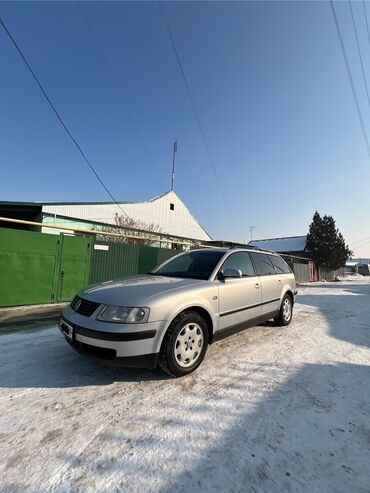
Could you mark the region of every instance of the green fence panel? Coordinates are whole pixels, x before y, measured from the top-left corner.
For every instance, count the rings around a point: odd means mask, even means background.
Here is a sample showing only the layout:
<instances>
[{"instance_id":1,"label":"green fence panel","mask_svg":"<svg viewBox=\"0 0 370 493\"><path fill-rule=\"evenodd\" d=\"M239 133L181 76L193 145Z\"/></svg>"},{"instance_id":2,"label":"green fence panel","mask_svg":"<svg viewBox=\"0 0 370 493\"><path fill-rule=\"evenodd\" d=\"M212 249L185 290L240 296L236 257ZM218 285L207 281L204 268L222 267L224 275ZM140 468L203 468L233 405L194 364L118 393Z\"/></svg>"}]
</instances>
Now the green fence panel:
<instances>
[{"instance_id":1,"label":"green fence panel","mask_svg":"<svg viewBox=\"0 0 370 493\"><path fill-rule=\"evenodd\" d=\"M9 306L39 303L46 303L54 301L54 283L56 271L58 251L58 236L48 235L26 231L5 229L0 228L0 306Z\"/></svg>"},{"instance_id":2,"label":"green fence panel","mask_svg":"<svg viewBox=\"0 0 370 493\"><path fill-rule=\"evenodd\" d=\"M147 246L139 246L138 269L138 274L145 274L155 267L157 264L158 252L158 248Z\"/></svg>"},{"instance_id":3,"label":"green fence panel","mask_svg":"<svg viewBox=\"0 0 370 493\"><path fill-rule=\"evenodd\" d=\"M134 245L125 244L113 242L103 242L99 241L94 244L91 257L90 283L95 283L119 277L133 275L138 273L137 269L139 252L138 247Z\"/></svg>"},{"instance_id":4,"label":"green fence panel","mask_svg":"<svg viewBox=\"0 0 370 493\"><path fill-rule=\"evenodd\" d=\"M89 283L96 283L120 277L147 273L159 264L180 252L166 248L160 248L147 246L124 244L126 243L96 241L92 250L90 276Z\"/></svg>"},{"instance_id":5,"label":"green fence panel","mask_svg":"<svg viewBox=\"0 0 370 493\"><path fill-rule=\"evenodd\" d=\"M157 257L157 265L158 265L172 257L180 253L179 251L166 248L158 248Z\"/></svg>"}]
</instances>

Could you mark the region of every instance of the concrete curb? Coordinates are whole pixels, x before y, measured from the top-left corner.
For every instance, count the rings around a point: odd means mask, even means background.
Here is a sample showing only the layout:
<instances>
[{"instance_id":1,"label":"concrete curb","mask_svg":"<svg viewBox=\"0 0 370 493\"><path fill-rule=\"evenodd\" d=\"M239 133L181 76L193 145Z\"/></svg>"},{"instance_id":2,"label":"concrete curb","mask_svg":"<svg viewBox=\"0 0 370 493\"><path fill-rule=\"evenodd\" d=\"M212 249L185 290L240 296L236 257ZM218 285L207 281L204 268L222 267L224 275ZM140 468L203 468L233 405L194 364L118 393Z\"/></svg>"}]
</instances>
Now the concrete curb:
<instances>
[{"instance_id":1,"label":"concrete curb","mask_svg":"<svg viewBox=\"0 0 370 493\"><path fill-rule=\"evenodd\" d=\"M65 302L61 303L20 306L0 309L0 328L15 325L22 325L32 323L43 320L57 320L63 310L68 304L70 302Z\"/></svg>"}]
</instances>

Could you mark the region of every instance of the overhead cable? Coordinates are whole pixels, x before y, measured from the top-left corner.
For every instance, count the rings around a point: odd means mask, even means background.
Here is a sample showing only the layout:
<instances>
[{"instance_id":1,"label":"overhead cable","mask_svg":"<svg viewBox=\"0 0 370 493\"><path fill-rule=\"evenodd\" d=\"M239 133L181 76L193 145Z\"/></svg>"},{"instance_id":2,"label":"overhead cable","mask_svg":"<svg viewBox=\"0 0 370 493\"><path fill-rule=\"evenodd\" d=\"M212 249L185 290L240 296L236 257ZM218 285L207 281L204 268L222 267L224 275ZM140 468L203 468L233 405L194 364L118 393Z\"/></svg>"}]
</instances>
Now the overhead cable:
<instances>
[{"instance_id":1,"label":"overhead cable","mask_svg":"<svg viewBox=\"0 0 370 493\"><path fill-rule=\"evenodd\" d=\"M206 136L203 126L200 119L190 87L189 83L186 76L176 45L175 40L168 22L166 16L164 8L160 0L158 2L161 12L162 16L170 41L172 48L174 52L181 75L184 82L189 99L201 134L204 145L206 149L213 172L220 189L220 193L224 200L224 197L221 184L215 164L212 155Z\"/></svg>"},{"instance_id":2,"label":"overhead cable","mask_svg":"<svg viewBox=\"0 0 370 493\"><path fill-rule=\"evenodd\" d=\"M349 63L348 58L339 24L335 9L333 0L330 0L330 4L340 44L346 68L351 87L356 109L362 131L368 155L370 156L370 147L368 138L362 114L356 90L351 71Z\"/></svg>"},{"instance_id":3,"label":"overhead cable","mask_svg":"<svg viewBox=\"0 0 370 493\"><path fill-rule=\"evenodd\" d=\"M103 181L85 154L81 147L64 122L60 114L57 110L54 104L41 83L39 79L31 67L25 56L4 22L2 18L0 18L0 23L6 33L20 56L22 60L29 70L44 96L49 105L67 134L81 155L84 161L88 166L97 179L101 185L117 206L126 217L130 217L128 215L122 208Z\"/></svg>"}]
</instances>

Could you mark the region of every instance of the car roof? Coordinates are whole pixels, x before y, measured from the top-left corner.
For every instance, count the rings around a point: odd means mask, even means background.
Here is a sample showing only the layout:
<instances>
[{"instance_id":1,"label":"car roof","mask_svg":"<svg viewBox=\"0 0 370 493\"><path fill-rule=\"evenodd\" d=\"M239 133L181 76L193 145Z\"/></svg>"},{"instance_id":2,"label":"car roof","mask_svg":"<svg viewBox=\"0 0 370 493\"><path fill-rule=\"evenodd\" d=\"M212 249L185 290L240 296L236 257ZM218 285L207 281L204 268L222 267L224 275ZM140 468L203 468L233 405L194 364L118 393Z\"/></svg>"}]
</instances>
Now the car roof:
<instances>
[{"instance_id":1,"label":"car roof","mask_svg":"<svg viewBox=\"0 0 370 493\"><path fill-rule=\"evenodd\" d=\"M225 254L229 252L245 252L245 251L253 253L253 252L269 254L270 254L278 256L280 255L276 252L271 251L264 249L263 249L256 247L246 246L245 248L237 247L228 248L226 247L220 247L202 248L191 250L192 251L209 251L209 250L221 252L225 253Z\"/></svg>"}]
</instances>

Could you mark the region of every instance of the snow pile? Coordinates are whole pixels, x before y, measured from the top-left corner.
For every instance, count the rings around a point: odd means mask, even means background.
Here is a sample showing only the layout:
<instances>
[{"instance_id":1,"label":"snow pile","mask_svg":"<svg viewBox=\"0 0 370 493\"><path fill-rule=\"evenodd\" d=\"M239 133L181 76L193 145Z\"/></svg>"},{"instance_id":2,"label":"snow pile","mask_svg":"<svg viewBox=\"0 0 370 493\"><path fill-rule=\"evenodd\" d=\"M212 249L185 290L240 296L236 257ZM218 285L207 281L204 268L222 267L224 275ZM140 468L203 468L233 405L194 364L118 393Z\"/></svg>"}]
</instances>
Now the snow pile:
<instances>
[{"instance_id":1,"label":"snow pile","mask_svg":"<svg viewBox=\"0 0 370 493\"><path fill-rule=\"evenodd\" d=\"M337 278L336 279L340 280L338 281L356 280L364 280L364 276L360 274L358 274L352 273L354 274L350 274L342 276L337 276Z\"/></svg>"}]
</instances>

